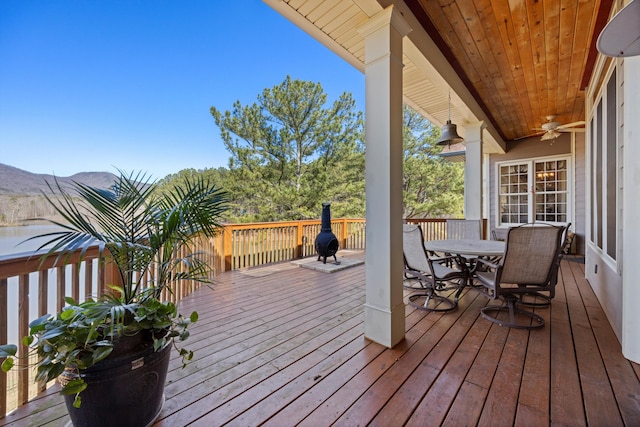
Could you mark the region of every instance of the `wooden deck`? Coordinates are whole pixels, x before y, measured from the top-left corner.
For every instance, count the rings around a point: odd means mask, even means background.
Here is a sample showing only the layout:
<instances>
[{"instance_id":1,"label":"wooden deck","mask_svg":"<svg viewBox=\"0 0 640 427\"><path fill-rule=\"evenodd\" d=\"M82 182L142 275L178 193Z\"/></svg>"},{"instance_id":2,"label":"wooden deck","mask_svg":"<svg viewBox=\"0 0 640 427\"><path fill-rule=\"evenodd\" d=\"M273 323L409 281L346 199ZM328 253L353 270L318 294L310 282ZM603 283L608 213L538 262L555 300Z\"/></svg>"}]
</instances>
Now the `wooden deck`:
<instances>
[{"instance_id":1,"label":"wooden deck","mask_svg":"<svg viewBox=\"0 0 640 427\"><path fill-rule=\"evenodd\" d=\"M214 289L203 288L181 302L183 312L195 309L201 314L188 346L196 352L195 360L183 370L178 359L172 360L165 393L167 399L156 426L267 425L271 426L440 425L454 426L487 425L640 426L640 366L624 359L618 342L584 276L584 266L579 259L562 261L560 286L551 308L537 310L547 321L546 327L531 332L500 327L481 318L478 310L489 301L472 288L464 292L457 310L446 314L426 313L406 306L406 340L391 350L363 338L364 265L333 273L314 272L288 263L242 272L223 273ZM68 420L60 397L52 390L0 421L0 425L23 426L63 426Z\"/></svg>"}]
</instances>

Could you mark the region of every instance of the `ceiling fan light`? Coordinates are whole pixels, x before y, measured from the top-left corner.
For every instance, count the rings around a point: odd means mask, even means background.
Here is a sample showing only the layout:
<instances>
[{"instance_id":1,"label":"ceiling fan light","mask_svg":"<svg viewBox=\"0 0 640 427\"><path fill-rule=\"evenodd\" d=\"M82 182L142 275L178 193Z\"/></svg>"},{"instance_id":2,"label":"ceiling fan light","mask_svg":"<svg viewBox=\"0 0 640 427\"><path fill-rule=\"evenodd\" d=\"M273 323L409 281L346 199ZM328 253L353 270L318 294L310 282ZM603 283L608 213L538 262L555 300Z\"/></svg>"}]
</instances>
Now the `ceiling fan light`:
<instances>
[{"instance_id":1,"label":"ceiling fan light","mask_svg":"<svg viewBox=\"0 0 640 427\"><path fill-rule=\"evenodd\" d=\"M542 124L542 128L547 131L550 131L557 128L562 125L560 122L548 122Z\"/></svg>"},{"instance_id":2,"label":"ceiling fan light","mask_svg":"<svg viewBox=\"0 0 640 427\"><path fill-rule=\"evenodd\" d=\"M561 133L557 131L552 129L543 134L541 138L541 141L543 141L555 139L561 135Z\"/></svg>"}]
</instances>

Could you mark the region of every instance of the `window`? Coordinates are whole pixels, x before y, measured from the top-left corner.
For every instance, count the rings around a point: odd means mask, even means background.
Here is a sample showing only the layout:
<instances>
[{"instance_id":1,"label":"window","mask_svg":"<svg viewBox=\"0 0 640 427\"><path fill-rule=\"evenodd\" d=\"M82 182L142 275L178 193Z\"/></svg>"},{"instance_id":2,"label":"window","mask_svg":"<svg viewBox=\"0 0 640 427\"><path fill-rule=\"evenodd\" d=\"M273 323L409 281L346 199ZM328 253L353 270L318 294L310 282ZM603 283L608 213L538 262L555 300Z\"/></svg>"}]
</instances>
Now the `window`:
<instances>
[{"instance_id":1,"label":"window","mask_svg":"<svg viewBox=\"0 0 640 427\"><path fill-rule=\"evenodd\" d=\"M529 222L528 210L529 164L517 164L515 165L500 166L500 212L501 218L500 222L505 223L525 223Z\"/></svg>"},{"instance_id":2,"label":"window","mask_svg":"<svg viewBox=\"0 0 640 427\"><path fill-rule=\"evenodd\" d=\"M567 194L568 188L567 181L568 173L566 160L558 160L554 161L549 161L535 162L535 220L538 221L558 223L564 223L568 222L567 211Z\"/></svg>"},{"instance_id":3,"label":"window","mask_svg":"<svg viewBox=\"0 0 640 427\"><path fill-rule=\"evenodd\" d=\"M557 223L565 223L569 222L569 161L568 157L549 159L533 159L516 163L498 163L499 185L498 195L499 201L499 209L498 222L499 226L510 226L534 222Z\"/></svg>"},{"instance_id":4,"label":"window","mask_svg":"<svg viewBox=\"0 0 640 427\"><path fill-rule=\"evenodd\" d=\"M618 162L617 154L618 150L617 135L618 129L617 104L617 85L616 72L614 68L602 93L602 97L598 100L589 124L591 165L590 183L591 201L590 207L591 227L590 241L612 259L616 259L617 255L616 251L617 240L618 184L617 180Z\"/></svg>"}]
</instances>

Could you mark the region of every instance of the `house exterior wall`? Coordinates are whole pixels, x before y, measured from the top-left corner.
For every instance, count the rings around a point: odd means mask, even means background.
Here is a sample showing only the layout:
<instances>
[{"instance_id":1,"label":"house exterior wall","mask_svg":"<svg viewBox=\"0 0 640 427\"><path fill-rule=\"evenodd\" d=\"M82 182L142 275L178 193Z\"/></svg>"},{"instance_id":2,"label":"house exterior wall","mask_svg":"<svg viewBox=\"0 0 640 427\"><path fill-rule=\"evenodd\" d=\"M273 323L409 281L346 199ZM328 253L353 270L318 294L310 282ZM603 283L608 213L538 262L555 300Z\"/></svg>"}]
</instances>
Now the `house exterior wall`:
<instances>
[{"instance_id":1,"label":"house exterior wall","mask_svg":"<svg viewBox=\"0 0 640 427\"><path fill-rule=\"evenodd\" d=\"M602 156L608 145L618 143L624 146L618 133L618 141L610 141L600 132L607 132L597 128L608 124L603 114L603 105L606 105L605 92L609 79L618 75L617 87L623 87L622 73L615 70L620 68L619 61L612 61L605 67L605 61L601 58L587 90L586 114L587 130L586 150L587 154L586 176L590 178L586 180L587 194L585 208L587 215L588 230L586 243L585 274L607 317L618 339L622 342L623 306L623 281L621 265L622 253L622 245L619 245L614 258L608 255L607 251L598 246L596 233L602 233L602 227L598 229L597 223L604 221L596 216L602 214L603 208L596 209L597 202L594 193L603 192L602 188L592 188L594 176L598 174L595 166L598 162L597 155ZM623 126L622 117L619 110L615 121L618 128ZM594 139L602 138L602 147L597 154ZM616 159L617 169L621 168L623 159ZM600 103L600 120L594 117ZM618 96L624 94L617 88ZM625 105L618 100L617 104ZM619 228L621 223L618 219ZM604 182L601 187L605 186Z\"/></svg>"},{"instance_id":2,"label":"house exterior wall","mask_svg":"<svg viewBox=\"0 0 640 427\"><path fill-rule=\"evenodd\" d=\"M574 172L571 176L572 190L572 199L568 202L572 206L570 220L576 236L573 248L575 253L584 254L585 242L585 218L584 214L585 192L584 182L585 164L585 138L583 133L575 133L575 143L571 133L564 133L552 142L546 141L540 141L540 136L509 142L507 147L508 151L504 154L490 154L489 159L489 168L487 177L488 181L489 209L490 214L488 220L490 230L496 230L498 235L504 235L506 229L498 227L497 221L498 215L498 186L496 170L496 164L500 162L523 160L553 156L570 156Z\"/></svg>"},{"instance_id":3,"label":"house exterior wall","mask_svg":"<svg viewBox=\"0 0 640 427\"><path fill-rule=\"evenodd\" d=\"M612 265L611 263L598 248L587 243L585 259L585 273L586 277L601 305L616 335L621 342L622 338L622 324L623 284L622 277L617 271L616 265Z\"/></svg>"}]
</instances>

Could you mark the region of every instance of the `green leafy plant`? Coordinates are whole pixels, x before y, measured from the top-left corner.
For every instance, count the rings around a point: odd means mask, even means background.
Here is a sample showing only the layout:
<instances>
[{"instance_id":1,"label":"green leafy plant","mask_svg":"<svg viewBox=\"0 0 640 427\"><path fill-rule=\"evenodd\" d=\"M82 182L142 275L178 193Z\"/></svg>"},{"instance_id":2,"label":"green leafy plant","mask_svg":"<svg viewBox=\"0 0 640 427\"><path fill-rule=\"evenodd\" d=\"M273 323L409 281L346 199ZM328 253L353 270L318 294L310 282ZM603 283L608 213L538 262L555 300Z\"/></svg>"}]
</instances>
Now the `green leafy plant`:
<instances>
[{"instance_id":1,"label":"green leafy plant","mask_svg":"<svg viewBox=\"0 0 640 427\"><path fill-rule=\"evenodd\" d=\"M157 351L172 343L186 364L193 357L193 353L177 345L189 337L188 327L198 320L196 311L187 317L180 315L175 304L161 300L162 293L177 282L189 279L211 284L211 270L202 252L188 252L197 236L212 237L223 227L220 219L227 206L227 197L224 191L204 178L198 177L178 187L161 192L142 173L127 175L121 172L112 189L103 190L75 182L71 190L65 190L57 180L49 187L58 198L45 196L65 221L49 221L62 229L35 238L48 237L42 248L48 248L42 260L55 255L57 264L64 264L72 254L80 251L81 259L90 247L98 246L101 261L116 264L119 283L109 284L109 293L79 303L68 297L64 309L55 316L46 315L31 322L29 334L22 342L38 355L36 381L51 381L67 371L74 373L71 380L63 382L62 394L76 394L74 406L80 406L80 394L87 386L80 372L106 359L126 337L142 334L142 342ZM17 346L9 344L0 346L0 359L4 358L1 367L6 372L14 366Z\"/></svg>"}]
</instances>

